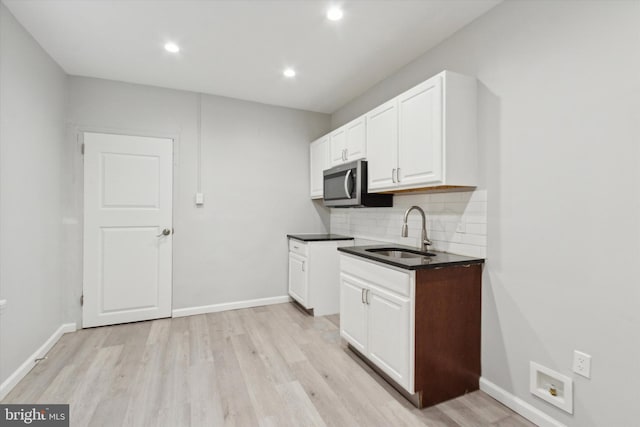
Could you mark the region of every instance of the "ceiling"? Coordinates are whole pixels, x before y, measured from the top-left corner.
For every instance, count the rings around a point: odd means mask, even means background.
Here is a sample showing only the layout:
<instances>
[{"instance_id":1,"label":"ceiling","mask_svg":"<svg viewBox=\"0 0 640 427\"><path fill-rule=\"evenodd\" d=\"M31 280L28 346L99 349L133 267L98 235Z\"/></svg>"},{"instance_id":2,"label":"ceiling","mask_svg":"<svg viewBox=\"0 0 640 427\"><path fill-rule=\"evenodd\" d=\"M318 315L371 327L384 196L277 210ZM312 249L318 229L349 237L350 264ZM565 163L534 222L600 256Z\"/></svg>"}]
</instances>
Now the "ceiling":
<instances>
[{"instance_id":1,"label":"ceiling","mask_svg":"<svg viewBox=\"0 0 640 427\"><path fill-rule=\"evenodd\" d=\"M325 15L328 8L336 3L320 0L194 0L130 0L126 1L84 0L2 0L14 15L68 74L101 78L219 95L330 114L342 106L498 4L501 0L347 0L339 3L344 11L344 18L337 22L329 21ZM167 41L173 41L181 47L179 54L170 54L162 48ZM297 76L291 80L281 74L286 66L297 70Z\"/></svg>"}]
</instances>

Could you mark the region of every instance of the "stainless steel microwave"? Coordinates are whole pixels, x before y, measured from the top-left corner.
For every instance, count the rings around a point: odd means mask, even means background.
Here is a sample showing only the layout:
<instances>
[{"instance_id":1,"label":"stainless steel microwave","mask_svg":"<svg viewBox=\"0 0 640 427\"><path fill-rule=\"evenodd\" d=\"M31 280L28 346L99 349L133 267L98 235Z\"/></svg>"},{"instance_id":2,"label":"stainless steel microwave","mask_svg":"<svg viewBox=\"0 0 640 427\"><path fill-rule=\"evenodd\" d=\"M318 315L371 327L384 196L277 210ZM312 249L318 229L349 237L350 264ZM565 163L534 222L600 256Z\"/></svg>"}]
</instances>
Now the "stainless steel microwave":
<instances>
[{"instance_id":1,"label":"stainless steel microwave","mask_svg":"<svg viewBox=\"0 0 640 427\"><path fill-rule=\"evenodd\" d=\"M335 207L391 207L393 204L393 195L389 194L369 194L367 191L367 162L363 160L357 160L328 169L323 171L324 181L324 202L326 206Z\"/></svg>"}]
</instances>

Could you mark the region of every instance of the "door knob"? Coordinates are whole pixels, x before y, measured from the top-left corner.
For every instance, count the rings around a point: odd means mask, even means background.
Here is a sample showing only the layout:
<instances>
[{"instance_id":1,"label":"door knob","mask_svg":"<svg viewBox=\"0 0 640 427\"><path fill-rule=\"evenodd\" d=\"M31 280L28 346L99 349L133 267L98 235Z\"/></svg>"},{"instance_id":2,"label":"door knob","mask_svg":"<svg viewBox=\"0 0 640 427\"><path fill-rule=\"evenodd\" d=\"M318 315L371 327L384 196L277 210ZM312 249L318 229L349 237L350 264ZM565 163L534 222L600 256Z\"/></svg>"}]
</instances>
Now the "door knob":
<instances>
[{"instance_id":1,"label":"door knob","mask_svg":"<svg viewBox=\"0 0 640 427\"><path fill-rule=\"evenodd\" d=\"M157 235L157 237L166 236L170 235L171 234L171 230L168 228L164 228L166 229L163 229L162 233Z\"/></svg>"}]
</instances>

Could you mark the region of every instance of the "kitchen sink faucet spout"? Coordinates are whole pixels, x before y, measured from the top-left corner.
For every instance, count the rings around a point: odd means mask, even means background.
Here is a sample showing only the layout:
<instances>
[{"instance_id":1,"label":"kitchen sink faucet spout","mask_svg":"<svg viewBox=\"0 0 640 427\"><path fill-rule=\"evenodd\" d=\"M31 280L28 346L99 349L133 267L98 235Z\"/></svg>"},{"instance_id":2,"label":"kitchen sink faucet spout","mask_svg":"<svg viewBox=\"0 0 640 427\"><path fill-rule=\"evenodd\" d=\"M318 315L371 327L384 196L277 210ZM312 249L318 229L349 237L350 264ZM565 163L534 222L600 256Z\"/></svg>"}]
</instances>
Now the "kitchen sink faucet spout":
<instances>
[{"instance_id":1,"label":"kitchen sink faucet spout","mask_svg":"<svg viewBox=\"0 0 640 427\"><path fill-rule=\"evenodd\" d=\"M408 237L408 226L407 222L409 213L414 210L416 210L421 214L422 220L422 228L421 243L420 247L421 251L426 252L427 250L427 245L431 245L431 241L427 238L426 223L426 217L425 213L421 207L417 206L411 206L405 213L404 218L404 222L402 228L402 237Z\"/></svg>"}]
</instances>

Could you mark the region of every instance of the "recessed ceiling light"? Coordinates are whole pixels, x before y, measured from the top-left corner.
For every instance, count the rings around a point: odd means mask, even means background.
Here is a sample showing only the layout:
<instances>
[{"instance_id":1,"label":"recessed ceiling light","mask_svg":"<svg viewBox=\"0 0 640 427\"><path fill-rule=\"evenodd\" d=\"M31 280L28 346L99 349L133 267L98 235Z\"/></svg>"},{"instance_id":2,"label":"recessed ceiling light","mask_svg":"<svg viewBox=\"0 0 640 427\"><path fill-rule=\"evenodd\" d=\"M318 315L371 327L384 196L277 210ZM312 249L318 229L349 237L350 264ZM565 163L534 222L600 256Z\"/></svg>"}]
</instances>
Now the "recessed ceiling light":
<instances>
[{"instance_id":1,"label":"recessed ceiling light","mask_svg":"<svg viewBox=\"0 0 640 427\"><path fill-rule=\"evenodd\" d=\"M176 44L172 42L168 42L164 45L164 49L169 52L172 53L177 53L180 51L180 47Z\"/></svg>"},{"instance_id":2,"label":"recessed ceiling light","mask_svg":"<svg viewBox=\"0 0 640 427\"><path fill-rule=\"evenodd\" d=\"M285 77L292 78L296 76L296 72L294 69L290 68L286 68L285 70L284 68L283 74Z\"/></svg>"},{"instance_id":3,"label":"recessed ceiling light","mask_svg":"<svg viewBox=\"0 0 640 427\"><path fill-rule=\"evenodd\" d=\"M343 10L338 7L331 7L327 12L327 19L331 20L332 21L337 21L342 19L343 17Z\"/></svg>"}]
</instances>

